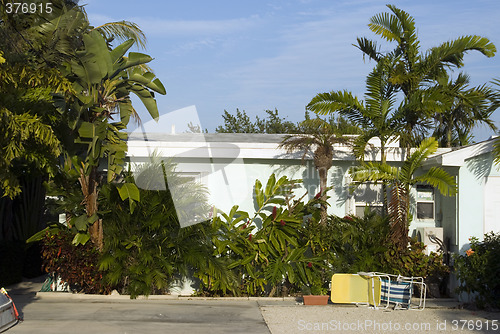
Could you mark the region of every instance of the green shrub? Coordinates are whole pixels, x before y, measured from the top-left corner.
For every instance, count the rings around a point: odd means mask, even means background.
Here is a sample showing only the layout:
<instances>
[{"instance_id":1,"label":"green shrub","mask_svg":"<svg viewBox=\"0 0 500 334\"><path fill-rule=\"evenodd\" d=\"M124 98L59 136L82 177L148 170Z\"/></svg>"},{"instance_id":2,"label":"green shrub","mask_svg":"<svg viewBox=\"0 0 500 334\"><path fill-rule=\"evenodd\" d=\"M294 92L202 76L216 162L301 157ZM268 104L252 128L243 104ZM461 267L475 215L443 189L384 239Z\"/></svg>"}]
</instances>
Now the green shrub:
<instances>
[{"instance_id":1,"label":"green shrub","mask_svg":"<svg viewBox=\"0 0 500 334\"><path fill-rule=\"evenodd\" d=\"M481 242L475 237L470 238L470 249L463 255L455 255L454 260L454 267L456 275L459 281L459 285L456 290L457 293L466 292L480 308L486 308L491 307L496 308L500 308L500 260L500 234L489 233L484 236L484 241Z\"/></svg>"},{"instance_id":2,"label":"green shrub","mask_svg":"<svg viewBox=\"0 0 500 334\"><path fill-rule=\"evenodd\" d=\"M231 293L255 296L272 296L278 294L286 295L292 293L300 292L302 286L311 285L317 274L324 269L325 263L323 257L314 255L304 233L305 229L304 217L312 212L315 219L319 218L318 199L313 199L307 203L292 200L292 192L297 180L289 180L286 176L276 180L274 173L268 180L264 188L258 179L255 184L255 202L257 209L256 214L251 218L247 212L237 210L239 206L234 206L228 214L221 213L213 218L212 225L219 233L213 237L212 241L215 246L215 257L225 259L238 283L238 289ZM205 293L217 293L218 281L207 275L200 275Z\"/></svg>"},{"instance_id":3,"label":"green shrub","mask_svg":"<svg viewBox=\"0 0 500 334\"><path fill-rule=\"evenodd\" d=\"M212 256L213 250L211 239L213 232L211 225L207 222L181 228L170 191L166 190L148 190L140 189L140 201L136 202L132 210L129 204L121 200L116 185L110 184L102 187L100 199L104 230L104 249L99 267L106 272L104 278L106 284L134 298L139 295L162 294L167 293L173 282L189 272L209 272L227 287L231 285L231 274L221 260ZM195 183L186 185L185 200L196 199L198 204L197 208L205 213L211 208L206 205L206 191ZM174 166L153 163L146 172L154 174L152 169L159 168L169 180L170 184L175 181ZM133 182L130 175L128 182Z\"/></svg>"},{"instance_id":4,"label":"green shrub","mask_svg":"<svg viewBox=\"0 0 500 334\"><path fill-rule=\"evenodd\" d=\"M404 276L416 276L439 281L445 278L449 272L449 268L443 264L443 258L441 254L432 253L429 255L425 254L425 245L421 242L419 242L414 239L410 239L409 247L401 249L395 246L391 245L385 254L382 263L385 271L390 273L397 274Z\"/></svg>"},{"instance_id":5,"label":"green shrub","mask_svg":"<svg viewBox=\"0 0 500 334\"><path fill-rule=\"evenodd\" d=\"M384 218L374 212L367 211L363 218L353 216L337 217L329 217L329 231L321 232L328 234L328 240L336 256L332 263L336 272L351 273L377 271L406 276L418 276L426 278L441 279L448 274L448 267L443 264L442 256L434 253L430 255L425 255L425 245L415 240L410 240L409 246L402 249L390 243L389 235L390 231L388 218Z\"/></svg>"},{"instance_id":6,"label":"green shrub","mask_svg":"<svg viewBox=\"0 0 500 334\"><path fill-rule=\"evenodd\" d=\"M332 264L336 272L351 273L356 273L360 271L379 271L383 268L382 263L383 255L388 251L388 245L389 223L387 218L384 218L374 212L367 211L363 218L354 216L336 217L330 217L331 232L329 232L332 248L336 256Z\"/></svg>"}]
</instances>

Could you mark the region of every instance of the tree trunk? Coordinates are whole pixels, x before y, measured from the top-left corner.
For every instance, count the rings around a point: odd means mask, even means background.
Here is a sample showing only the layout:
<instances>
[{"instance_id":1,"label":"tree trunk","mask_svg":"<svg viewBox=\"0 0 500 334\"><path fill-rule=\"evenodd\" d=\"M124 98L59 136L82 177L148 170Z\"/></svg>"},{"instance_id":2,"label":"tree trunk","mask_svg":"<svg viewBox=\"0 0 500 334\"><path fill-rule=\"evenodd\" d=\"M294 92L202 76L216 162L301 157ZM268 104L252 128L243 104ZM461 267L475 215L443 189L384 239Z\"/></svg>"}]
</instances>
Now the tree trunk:
<instances>
[{"instance_id":1,"label":"tree trunk","mask_svg":"<svg viewBox=\"0 0 500 334\"><path fill-rule=\"evenodd\" d=\"M452 136L452 128L450 127L448 127L447 131L446 146L447 148L451 148L452 144L451 146Z\"/></svg>"},{"instance_id":2,"label":"tree trunk","mask_svg":"<svg viewBox=\"0 0 500 334\"><path fill-rule=\"evenodd\" d=\"M327 201L326 191L328 172L328 170L324 167L318 167L318 171L320 180L320 198L324 203L321 204L320 213L320 224L322 225L326 225L328 214L327 215L327 210L326 199Z\"/></svg>"},{"instance_id":3,"label":"tree trunk","mask_svg":"<svg viewBox=\"0 0 500 334\"><path fill-rule=\"evenodd\" d=\"M382 208L382 216L384 216L384 217L388 215L388 192L387 185L384 181L382 184L383 205ZM385 140L381 141L381 163L384 164L386 163L386 155L385 144L386 144Z\"/></svg>"},{"instance_id":4,"label":"tree trunk","mask_svg":"<svg viewBox=\"0 0 500 334\"><path fill-rule=\"evenodd\" d=\"M391 202L389 205L389 211L391 226L390 238L393 244L397 246L400 249L405 249L407 246L409 237L408 236L409 198L409 188L407 185L403 185L399 183L392 184L391 196Z\"/></svg>"},{"instance_id":5,"label":"tree trunk","mask_svg":"<svg viewBox=\"0 0 500 334\"><path fill-rule=\"evenodd\" d=\"M87 217L90 217L97 213L98 209L98 176L96 167L92 167L90 171L89 175L85 175L84 170L80 168L80 176L79 180L84 198L82 204L84 204ZM102 220L98 218L89 228L89 232L91 240L99 251L102 251L103 247L103 237Z\"/></svg>"}]
</instances>

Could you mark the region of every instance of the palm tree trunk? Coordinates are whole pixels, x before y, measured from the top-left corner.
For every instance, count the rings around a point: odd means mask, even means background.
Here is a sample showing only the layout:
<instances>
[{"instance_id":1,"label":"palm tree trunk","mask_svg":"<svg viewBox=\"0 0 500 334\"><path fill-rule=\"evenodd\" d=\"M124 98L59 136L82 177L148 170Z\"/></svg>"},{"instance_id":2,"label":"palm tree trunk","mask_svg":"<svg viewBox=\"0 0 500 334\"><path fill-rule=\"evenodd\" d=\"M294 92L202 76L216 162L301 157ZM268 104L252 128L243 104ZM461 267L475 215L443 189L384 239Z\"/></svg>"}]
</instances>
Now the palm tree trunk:
<instances>
[{"instance_id":1,"label":"palm tree trunk","mask_svg":"<svg viewBox=\"0 0 500 334\"><path fill-rule=\"evenodd\" d=\"M400 183L394 183L392 186L392 198L389 206L390 210L391 231L390 236L391 242L400 249L406 249L408 242L408 235L409 199L409 187Z\"/></svg>"},{"instance_id":2,"label":"palm tree trunk","mask_svg":"<svg viewBox=\"0 0 500 334\"><path fill-rule=\"evenodd\" d=\"M382 208L382 216L387 216L388 212L388 196L387 191L388 193L387 185L384 181L382 184L383 205ZM381 140L381 163L384 164L386 163L386 159L385 140Z\"/></svg>"},{"instance_id":3,"label":"palm tree trunk","mask_svg":"<svg viewBox=\"0 0 500 334\"><path fill-rule=\"evenodd\" d=\"M449 125L447 129L446 140L446 146L447 148L451 148L452 134L452 127L450 126Z\"/></svg>"},{"instance_id":4,"label":"palm tree trunk","mask_svg":"<svg viewBox=\"0 0 500 334\"><path fill-rule=\"evenodd\" d=\"M318 167L318 171L320 180L320 198L323 203L321 204L320 213L320 224L322 225L326 225L328 215L327 212L327 207L326 203L327 197L326 193L327 179L327 174L328 176L327 169L324 167Z\"/></svg>"}]
</instances>

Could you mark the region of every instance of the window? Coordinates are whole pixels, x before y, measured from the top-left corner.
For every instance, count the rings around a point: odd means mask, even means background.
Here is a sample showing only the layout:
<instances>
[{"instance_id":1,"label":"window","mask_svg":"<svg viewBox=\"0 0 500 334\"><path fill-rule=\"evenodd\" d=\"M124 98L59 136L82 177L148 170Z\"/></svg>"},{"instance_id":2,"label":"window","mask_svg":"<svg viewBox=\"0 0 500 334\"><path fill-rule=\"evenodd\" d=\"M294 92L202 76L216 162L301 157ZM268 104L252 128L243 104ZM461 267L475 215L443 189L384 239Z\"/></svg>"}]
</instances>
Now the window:
<instances>
[{"instance_id":1,"label":"window","mask_svg":"<svg viewBox=\"0 0 500 334\"><path fill-rule=\"evenodd\" d=\"M176 174L182 181L182 183L186 183L190 182L195 183L200 183L201 181L201 177L200 173L192 172L176 172Z\"/></svg>"},{"instance_id":2,"label":"window","mask_svg":"<svg viewBox=\"0 0 500 334\"><path fill-rule=\"evenodd\" d=\"M359 186L354 192L355 208L354 212L356 216L360 217L364 217L365 210L368 208L369 211L374 211L380 214L382 213L383 203L382 184L366 183Z\"/></svg>"},{"instance_id":3,"label":"window","mask_svg":"<svg viewBox=\"0 0 500 334\"><path fill-rule=\"evenodd\" d=\"M430 186L421 185L417 185L417 219L434 219L434 189Z\"/></svg>"}]
</instances>

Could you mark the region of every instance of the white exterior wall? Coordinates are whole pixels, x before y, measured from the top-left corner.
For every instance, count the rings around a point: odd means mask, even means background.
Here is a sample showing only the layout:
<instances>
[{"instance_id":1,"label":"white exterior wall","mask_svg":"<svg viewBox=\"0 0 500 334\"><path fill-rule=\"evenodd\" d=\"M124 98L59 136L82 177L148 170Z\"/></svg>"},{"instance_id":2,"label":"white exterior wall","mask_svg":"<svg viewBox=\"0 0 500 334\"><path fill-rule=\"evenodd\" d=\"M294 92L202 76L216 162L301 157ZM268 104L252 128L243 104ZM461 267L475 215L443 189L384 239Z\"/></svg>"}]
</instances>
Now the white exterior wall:
<instances>
[{"instance_id":1,"label":"white exterior wall","mask_svg":"<svg viewBox=\"0 0 500 334\"><path fill-rule=\"evenodd\" d=\"M242 135L241 138L271 140L276 142L237 142L239 136L232 134L234 141L213 141L213 138L224 138L226 134L213 135L211 143L203 141L204 137L200 134L167 135L165 140L147 140L149 141L131 139L128 143L128 154L131 164L143 163L149 161L150 156L155 155L162 159L174 161L177 165L177 171L191 175L197 175L200 182L208 188L210 195L209 199L212 205L227 213L233 205L239 205L240 209L252 213L254 209L254 185L257 178L264 186L271 174L275 173L277 178L285 175L290 179L302 179L301 187L296 190L296 200L307 192L305 200L314 197L319 191L319 177L310 155L303 160L301 153L289 154L277 147L283 136L257 135ZM347 170L356 163L349 147L339 145L335 147L335 152L333 165L328 174L328 186L334 188L328 192L329 201L328 213L343 216L354 211L354 204L348 190ZM388 151L388 161L402 161L401 150L396 147L391 147ZM366 156L367 160L380 158L378 152Z\"/></svg>"},{"instance_id":2,"label":"white exterior wall","mask_svg":"<svg viewBox=\"0 0 500 334\"><path fill-rule=\"evenodd\" d=\"M295 191L297 200L307 191L309 199L319 191L319 179L310 155L302 161L301 153L289 154L277 147L283 136L277 135L263 135L213 134L207 137L211 141L205 141L202 134L179 134L147 141L130 139L128 143L129 150L128 155L132 164L147 162L150 156L155 154L163 159L171 159L178 164L178 171L197 176L200 182L207 187L210 193L210 202L218 208L226 212L234 205L250 213L254 212L253 189L256 179L260 180L264 186L271 174L275 173L278 178L284 174L293 179L303 179L302 186ZM453 151L441 148L437 155L427 161L424 167L437 166L442 167L457 178L459 189L457 197L443 197L435 190L435 208L434 219L420 220L416 218L415 201L412 206L412 213L415 219L411 222L410 233L418 227L444 227L444 237L450 240L450 251L463 251L469 248L469 237L474 236L480 238L491 229L500 233L500 190L500 172L493 164L491 153L492 140ZM334 186L330 193L328 213L340 216L355 213L355 203L348 191L348 168L356 163L349 147L335 146L334 162L328 176L328 186ZM398 147L391 147L388 151L388 163L399 164L406 158ZM377 160L381 158L376 149L375 153L366 155L366 160ZM412 189L412 197L416 198L416 190Z\"/></svg>"},{"instance_id":3,"label":"white exterior wall","mask_svg":"<svg viewBox=\"0 0 500 334\"><path fill-rule=\"evenodd\" d=\"M500 232L500 174L499 167L494 165L492 156L493 140L489 140L440 155L431 159L427 162L428 166L434 165L441 166L457 176L458 193L455 198L440 197L445 237L449 237L451 244L451 250L457 252L464 252L470 247L469 238L476 237L482 241L484 234L491 231Z\"/></svg>"},{"instance_id":4,"label":"white exterior wall","mask_svg":"<svg viewBox=\"0 0 500 334\"><path fill-rule=\"evenodd\" d=\"M469 248L469 237L476 237L482 240L485 233L492 232L500 233L500 173L497 167L493 165L493 159L491 153L488 153L467 159L465 165L460 169L459 178L460 186L458 198L459 208L458 229L458 238L459 250L463 252Z\"/></svg>"}]
</instances>

